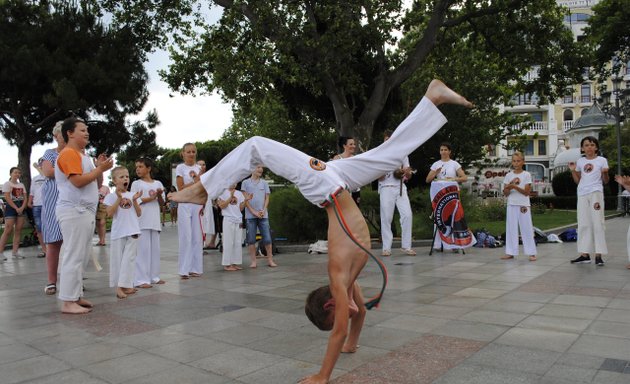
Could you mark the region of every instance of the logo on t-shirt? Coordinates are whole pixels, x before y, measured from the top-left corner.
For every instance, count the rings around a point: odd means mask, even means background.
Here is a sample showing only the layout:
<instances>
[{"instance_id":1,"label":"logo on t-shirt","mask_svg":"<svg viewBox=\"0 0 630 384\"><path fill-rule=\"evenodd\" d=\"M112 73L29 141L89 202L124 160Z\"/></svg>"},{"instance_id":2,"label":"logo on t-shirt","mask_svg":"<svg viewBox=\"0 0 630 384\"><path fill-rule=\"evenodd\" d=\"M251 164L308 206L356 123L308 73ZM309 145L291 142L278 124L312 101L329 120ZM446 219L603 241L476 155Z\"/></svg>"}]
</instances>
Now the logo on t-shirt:
<instances>
[{"instance_id":1,"label":"logo on t-shirt","mask_svg":"<svg viewBox=\"0 0 630 384\"><path fill-rule=\"evenodd\" d=\"M23 200L24 198L24 189L22 188L12 188L11 191L11 195L14 200Z\"/></svg>"},{"instance_id":2,"label":"logo on t-shirt","mask_svg":"<svg viewBox=\"0 0 630 384\"><path fill-rule=\"evenodd\" d=\"M517 177L513 179L510 183L511 184L516 185L520 185L520 178Z\"/></svg>"},{"instance_id":3,"label":"logo on t-shirt","mask_svg":"<svg viewBox=\"0 0 630 384\"><path fill-rule=\"evenodd\" d=\"M194 170L190 170L189 175L193 180L197 175L197 174Z\"/></svg>"},{"instance_id":4,"label":"logo on t-shirt","mask_svg":"<svg viewBox=\"0 0 630 384\"><path fill-rule=\"evenodd\" d=\"M593 171L593 167L594 168L592 164L591 163L587 163L583 168L583 171L586 173L591 173L589 172Z\"/></svg>"},{"instance_id":5,"label":"logo on t-shirt","mask_svg":"<svg viewBox=\"0 0 630 384\"><path fill-rule=\"evenodd\" d=\"M132 204L131 200L130 200L126 198L122 198L120 204L119 203L120 208L127 209L131 208Z\"/></svg>"},{"instance_id":6,"label":"logo on t-shirt","mask_svg":"<svg viewBox=\"0 0 630 384\"><path fill-rule=\"evenodd\" d=\"M152 197L153 197L158 193L154 190L152 188L149 192L149 196Z\"/></svg>"},{"instance_id":7,"label":"logo on t-shirt","mask_svg":"<svg viewBox=\"0 0 630 384\"><path fill-rule=\"evenodd\" d=\"M310 167L315 170L318 171L322 171L326 169L326 163L320 160L315 158L311 158L310 161Z\"/></svg>"},{"instance_id":8,"label":"logo on t-shirt","mask_svg":"<svg viewBox=\"0 0 630 384\"><path fill-rule=\"evenodd\" d=\"M230 205L236 205L238 203L238 199L234 196L230 199Z\"/></svg>"}]
</instances>

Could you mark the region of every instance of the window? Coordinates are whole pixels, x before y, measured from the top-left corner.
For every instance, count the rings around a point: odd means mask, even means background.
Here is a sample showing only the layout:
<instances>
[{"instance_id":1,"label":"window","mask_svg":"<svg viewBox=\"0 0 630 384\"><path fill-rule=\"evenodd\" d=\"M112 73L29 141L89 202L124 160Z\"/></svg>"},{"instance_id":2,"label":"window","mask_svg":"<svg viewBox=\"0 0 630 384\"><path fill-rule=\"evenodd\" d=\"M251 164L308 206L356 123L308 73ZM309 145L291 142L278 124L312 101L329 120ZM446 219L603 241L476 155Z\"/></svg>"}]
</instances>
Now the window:
<instances>
[{"instance_id":1,"label":"window","mask_svg":"<svg viewBox=\"0 0 630 384\"><path fill-rule=\"evenodd\" d=\"M527 171L531 174L533 182L538 181L542 181L544 178L545 172L545 168L543 165L539 164L534 164L526 163L524 168Z\"/></svg>"},{"instance_id":2,"label":"window","mask_svg":"<svg viewBox=\"0 0 630 384\"><path fill-rule=\"evenodd\" d=\"M581 102L583 103L587 103L591 102L591 84L587 83L585 83L581 85Z\"/></svg>"},{"instance_id":3,"label":"window","mask_svg":"<svg viewBox=\"0 0 630 384\"><path fill-rule=\"evenodd\" d=\"M570 87L565 90L565 93L563 97L563 102L566 104L570 103L574 103L573 90L573 89L574 88Z\"/></svg>"},{"instance_id":4,"label":"window","mask_svg":"<svg viewBox=\"0 0 630 384\"><path fill-rule=\"evenodd\" d=\"M626 64L625 69L625 73L626 75L630 75L630 62L629 60Z\"/></svg>"},{"instance_id":5,"label":"window","mask_svg":"<svg viewBox=\"0 0 630 384\"><path fill-rule=\"evenodd\" d=\"M534 155L534 140L528 140L527 139L525 148L524 153L526 156L530 156Z\"/></svg>"},{"instance_id":6,"label":"window","mask_svg":"<svg viewBox=\"0 0 630 384\"><path fill-rule=\"evenodd\" d=\"M563 120L566 121L572 121L573 119L573 111L569 109L565 110L564 109L563 116Z\"/></svg>"},{"instance_id":7,"label":"window","mask_svg":"<svg viewBox=\"0 0 630 384\"><path fill-rule=\"evenodd\" d=\"M546 140L544 139L539 139L538 142L538 156L545 156L547 155L546 146Z\"/></svg>"}]
</instances>

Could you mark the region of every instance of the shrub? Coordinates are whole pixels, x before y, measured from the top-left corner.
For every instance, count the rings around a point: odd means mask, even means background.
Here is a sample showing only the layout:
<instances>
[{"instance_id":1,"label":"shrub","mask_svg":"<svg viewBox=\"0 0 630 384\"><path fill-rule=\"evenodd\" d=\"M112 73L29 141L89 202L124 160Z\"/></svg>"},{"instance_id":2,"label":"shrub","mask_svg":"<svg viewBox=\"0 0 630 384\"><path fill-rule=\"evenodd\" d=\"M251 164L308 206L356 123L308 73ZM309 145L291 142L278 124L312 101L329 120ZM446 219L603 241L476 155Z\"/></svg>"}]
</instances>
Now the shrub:
<instances>
[{"instance_id":1,"label":"shrub","mask_svg":"<svg viewBox=\"0 0 630 384\"><path fill-rule=\"evenodd\" d=\"M297 188L293 187L286 187L288 188L276 189L270 195L269 211L270 225L274 232L274 236L279 237L286 237L289 241L294 242L314 241L327 238L327 215L324 209L319 208L311 203L303 197Z\"/></svg>"},{"instance_id":2,"label":"shrub","mask_svg":"<svg viewBox=\"0 0 630 384\"><path fill-rule=\"evenodd\" d=\"M555 196L576 196L577 192L577 186L573 179L570 171L565 171L557 174L553 177L552 182L552 188Z\"/></svg>"}]
</instances>

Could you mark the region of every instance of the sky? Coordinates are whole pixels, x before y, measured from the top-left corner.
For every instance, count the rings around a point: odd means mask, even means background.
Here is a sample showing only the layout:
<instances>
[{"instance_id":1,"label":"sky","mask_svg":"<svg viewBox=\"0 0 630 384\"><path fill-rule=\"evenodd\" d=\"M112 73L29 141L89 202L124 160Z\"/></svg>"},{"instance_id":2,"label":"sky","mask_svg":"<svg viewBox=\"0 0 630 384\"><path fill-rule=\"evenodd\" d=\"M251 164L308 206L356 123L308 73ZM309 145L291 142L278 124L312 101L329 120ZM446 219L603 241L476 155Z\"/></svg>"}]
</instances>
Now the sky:
<instances>
[{"instance_id":1,"label":"sky","mask_svg":"<svg viewBox=\"0 0 630 384\"><path fill-rule=\"evenodd\" d=\"M231 105L223 102L218 94L203 96L183 96L169 90L167 84L159 79L158 70L167 70L170 62L166 51L160 50L150 55L145 67L149 77L148 87L149 93L149 98L142 112L136 116L130 116L130 120L143 120L148 111L155 109L161 124L155 128L157 145L168 149L179 148L187 142L200 142L219 139L222 134L231 124L232 116ZM10 145L6 139L0 135L0 186L9 179L9 170L18 164L17 148ZM43 145L35 145L32 149L30 164L37 161L44 153L46 149L56 147L56 143L51 142ZM218 20L221 11L215 8L207 12L209 21ZM31 176L35 176L38 172L31 166Z\"/></svg>"}]
</instances>

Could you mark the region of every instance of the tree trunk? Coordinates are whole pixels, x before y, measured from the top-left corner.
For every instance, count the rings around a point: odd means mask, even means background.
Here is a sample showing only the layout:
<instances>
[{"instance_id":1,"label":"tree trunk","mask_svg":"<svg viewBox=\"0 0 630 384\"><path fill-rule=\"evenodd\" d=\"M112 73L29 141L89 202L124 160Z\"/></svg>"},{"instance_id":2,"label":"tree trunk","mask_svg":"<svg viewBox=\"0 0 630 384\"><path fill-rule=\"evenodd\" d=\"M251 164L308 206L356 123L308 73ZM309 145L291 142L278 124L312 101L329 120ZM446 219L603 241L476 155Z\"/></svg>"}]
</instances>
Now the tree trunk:
<instances>
[{"instance_id":1,"label":"tree trunk","mask_svg":"<svg viewBox=\"0 0 630 384\"><path fill-rule=\"evenodd\" d=\"M30 161L32 150L32 144L26 140L17 143L18 153L18 163L17 165L20 169L22 173L21 181L25 186L27 192L30 192L31 176L31 168Z\"/></svg>"}]
</instances>

